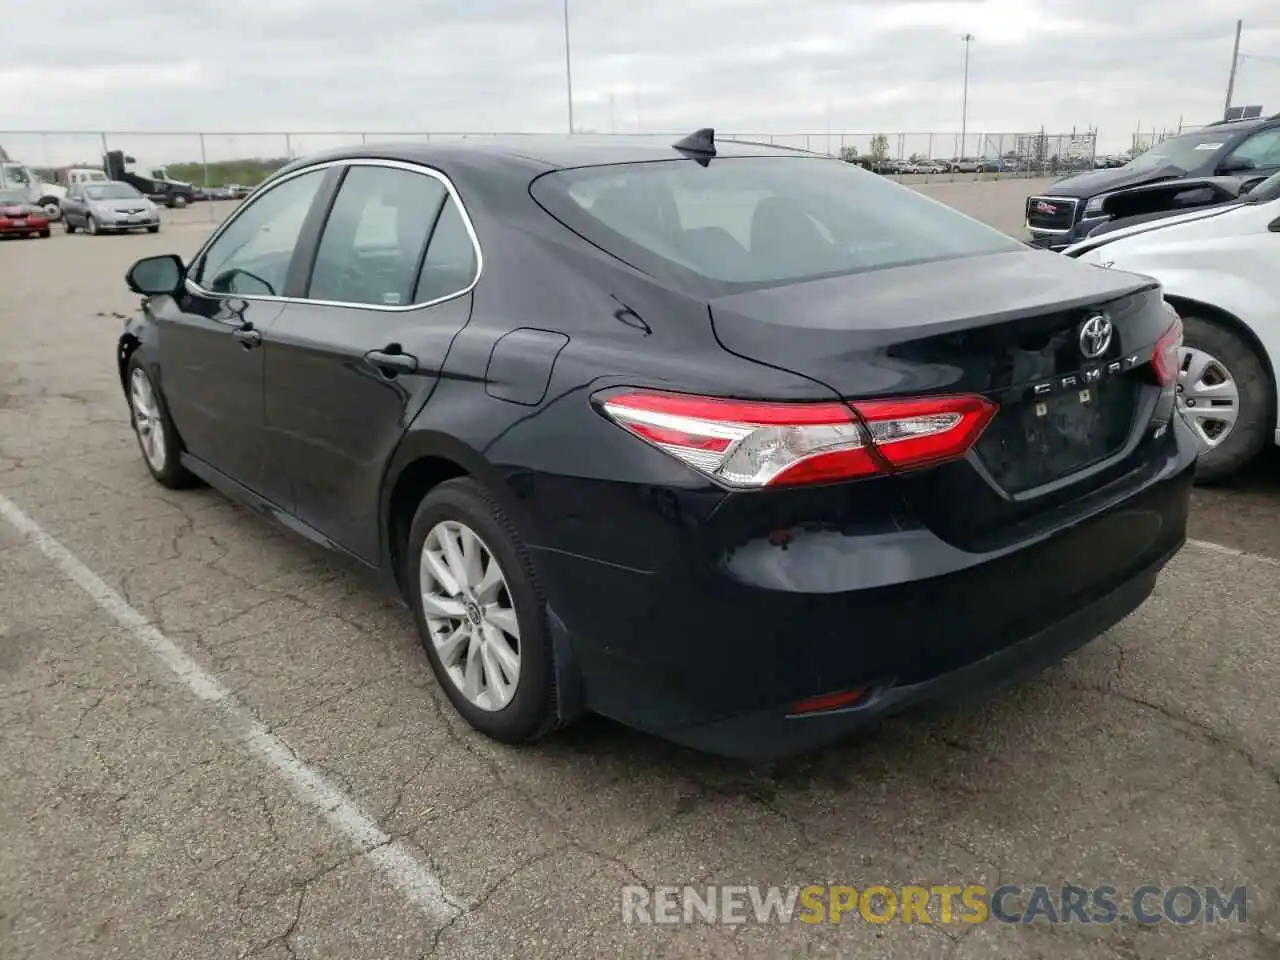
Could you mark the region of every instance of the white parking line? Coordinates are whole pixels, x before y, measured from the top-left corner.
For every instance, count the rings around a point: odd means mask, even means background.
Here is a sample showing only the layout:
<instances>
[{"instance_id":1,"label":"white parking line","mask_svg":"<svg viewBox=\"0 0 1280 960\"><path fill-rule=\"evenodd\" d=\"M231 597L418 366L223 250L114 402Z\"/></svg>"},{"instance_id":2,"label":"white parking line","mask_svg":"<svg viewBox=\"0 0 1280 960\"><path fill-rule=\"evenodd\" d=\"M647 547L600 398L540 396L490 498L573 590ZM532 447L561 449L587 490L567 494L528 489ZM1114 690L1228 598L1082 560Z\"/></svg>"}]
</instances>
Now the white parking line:
<instances>
[{"instance_id":1,"label":"white parking line","mask_svg":"<svg viewBox=\"0 0 1280 960\"><path fill-rule=\"evenodd\" d=\"M1194 539L1188 539L1187 544L1204 550L1268 565L1280 567L1280 559L1247 552L1225 545L1209 541Z\"/></svg>"},{"instance_id":2,"label":"white parking line","mask_svg":"<svg viewBox=\"0 0 1280 960\"><path fill-rule=\"evenodd\" d=\"M296 797L315 808L395 886L425 917L443 924L461 912L461 904L445 892L437 876L410 847L386 834L358 804L302 759L284 740L270 731L244 704L76 557L8 498L0 494L0 515L158 659L198 698L216 705L219 713L249 750L276 771Z\"/></svg>"}]
</instances>

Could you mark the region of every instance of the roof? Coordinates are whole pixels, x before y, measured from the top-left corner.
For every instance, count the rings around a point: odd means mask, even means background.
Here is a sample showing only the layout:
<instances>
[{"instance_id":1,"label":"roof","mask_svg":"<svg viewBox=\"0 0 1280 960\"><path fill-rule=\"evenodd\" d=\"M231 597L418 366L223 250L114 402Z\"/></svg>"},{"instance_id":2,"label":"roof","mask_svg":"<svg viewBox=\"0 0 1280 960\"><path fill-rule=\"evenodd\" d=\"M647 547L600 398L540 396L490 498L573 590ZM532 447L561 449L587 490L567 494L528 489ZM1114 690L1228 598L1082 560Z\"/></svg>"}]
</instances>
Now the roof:
<instances>
[{"instance_id":1,"label":"roof","mask_svg":"<svg viewBox=\"0 0 1280 960\"><path fill-rule=\"evenodd\" d=\"M336 149L313 155L288 166L293 169L313 163L345 159L370 157L428 164L442 162L465 163L467 157L505 158L514 162L528 164L541 170L620 163L681 159L690 156L672 146L680 137L671 135L657 136L563 134L480 137L410 143L370 143ZM820 157L824 155L790 148L728 140L716 140L715 147L719 157L801 156Z\"/></svg>"},{"instance_id":2,"label":"roof","mask_svg":"<svg viewBox=\"0 0 1280 960\"><path fill-rule=\"evenodd\" d=\"M1238 120L1220 120L1207 124L1203 129L1216 128L1223 128L1235 131L1249 131L1261 126L1274 124L1280 119L1280 115L1276 115ZM1194 134L1197 130L1187 131Z\"/></svg>"}]
</instances>

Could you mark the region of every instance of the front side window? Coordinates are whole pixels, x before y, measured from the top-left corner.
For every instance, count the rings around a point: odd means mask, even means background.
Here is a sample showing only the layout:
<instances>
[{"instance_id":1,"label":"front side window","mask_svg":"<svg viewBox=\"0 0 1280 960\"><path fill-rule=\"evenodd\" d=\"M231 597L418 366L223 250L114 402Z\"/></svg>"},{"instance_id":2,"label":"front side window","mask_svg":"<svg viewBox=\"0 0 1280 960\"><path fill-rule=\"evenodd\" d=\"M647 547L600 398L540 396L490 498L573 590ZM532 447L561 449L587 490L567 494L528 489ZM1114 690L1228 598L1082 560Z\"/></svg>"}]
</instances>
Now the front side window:
<instances>
[{"instance_id":1,"label":"front side window","mask_svg":"<svg viewBox=\"0 0 1280 960\"><path fill-rule=\"evenodd\" d=\"M403 307L422 300L415 298L415 287L424 259L428 238L449 196L445 185L435 177L398 168L353 165L347 173L324 228L307 295L309 299L345 303Z\"/></svg>"},{"instance_id":2,"label":"front side window","mask_svg":"<svg viewBox=\"0 0 1280 960\"><path fill-rule=\"evenodd\" d=\"M1280 167L1280 127L1262 131L1248 138L1229 155L1227 161L1238 160L1247 161L1255 169L1268 169ZM1244 169L1250 169L1247 165Z\"/></svg>"},{"instance_id":3,"label":"front side window","mask_svg":"<svg viewBox=\"0 0 1280 960\"><path fill-rule=\"evenodd\" d=\"M307 215L327 172L322 168L293 177L279 184L236 213L227 227L206 250L193 275L195 282L211 292L249 296L280 296L284 288L291 259Z\"/></svg>"},{"instance_id":4,"label":"front side window","mask_svg":"<svg viewBox=\"0 0 1280 960\"><path fill-rule=\"evenodd\" d=\"M849 164L827 159L758 157L713 159L706 167L690 159L561 170L538 178L531 187L534 196L552 215L597 246L650 273L696 282L722 293L754 287L930 261L1026 249L1007 236L918 193Z\"/></svg>"}]
</instances>

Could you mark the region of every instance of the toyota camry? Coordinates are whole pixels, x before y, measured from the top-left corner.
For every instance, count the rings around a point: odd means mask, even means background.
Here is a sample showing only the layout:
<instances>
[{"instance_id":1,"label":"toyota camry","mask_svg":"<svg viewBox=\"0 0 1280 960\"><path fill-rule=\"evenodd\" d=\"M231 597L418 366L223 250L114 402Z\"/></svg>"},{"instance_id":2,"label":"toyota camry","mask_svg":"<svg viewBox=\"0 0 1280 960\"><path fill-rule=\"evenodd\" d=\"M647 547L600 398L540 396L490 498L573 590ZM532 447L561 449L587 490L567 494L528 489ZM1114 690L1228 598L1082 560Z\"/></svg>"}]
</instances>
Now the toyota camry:
<instances>
[{"instance_id":1,"label":"toyota camry","mask_svg":"<svg viewBox=\"0 0 1280 960\"><path fill-rule=\"evenodd\" d=\"M1173 402L1182 326L1154 280L1037 251L914 191L832 158L717 138L703 129L671 145L617 138L527 138L514 143L358 147L295 160L255 191L189 259L162 255L137 261L126 280L143 302L120 336L116 361L146 468L168 488L204 481L318 543L385 572L412 609L430 665L453 707L477 730L505 743L528 743L590 711L699 749L742 758L776 758L822 746L887 713L930 700L992 689L1031 675L1107 630L1146 600L1162 568L1183 544L1196 447Z\"/></svg>"}]
</instances>

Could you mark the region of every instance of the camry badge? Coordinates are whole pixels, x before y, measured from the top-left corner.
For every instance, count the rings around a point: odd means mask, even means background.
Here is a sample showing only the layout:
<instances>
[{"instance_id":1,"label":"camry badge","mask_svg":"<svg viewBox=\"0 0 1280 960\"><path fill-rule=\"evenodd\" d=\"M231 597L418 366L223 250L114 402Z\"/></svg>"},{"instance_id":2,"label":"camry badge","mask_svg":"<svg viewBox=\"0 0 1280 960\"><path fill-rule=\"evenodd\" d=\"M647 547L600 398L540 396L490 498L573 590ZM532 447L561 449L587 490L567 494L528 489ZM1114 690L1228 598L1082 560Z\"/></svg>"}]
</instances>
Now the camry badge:
<instances>
[{"instance_id":1,"label":"camry badge","mask_svg":"<svg viewBox=\"0 0 1280 960\"><path fill-rule=\"evenodd\" d=\"M1109 317L1102 313L1096 313L1087 318L1080 327L1078 339L1081 353L1087 359L1095 359L1102 356L1107 351L1111 344L1113 336L1113 324Z\"/></svg>"}]
</instances>

